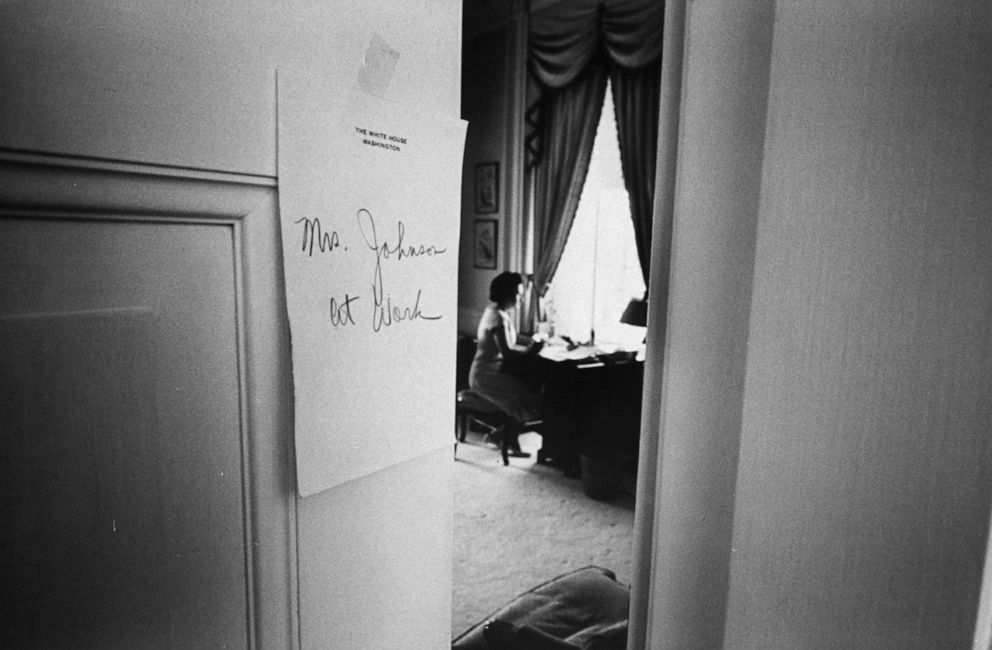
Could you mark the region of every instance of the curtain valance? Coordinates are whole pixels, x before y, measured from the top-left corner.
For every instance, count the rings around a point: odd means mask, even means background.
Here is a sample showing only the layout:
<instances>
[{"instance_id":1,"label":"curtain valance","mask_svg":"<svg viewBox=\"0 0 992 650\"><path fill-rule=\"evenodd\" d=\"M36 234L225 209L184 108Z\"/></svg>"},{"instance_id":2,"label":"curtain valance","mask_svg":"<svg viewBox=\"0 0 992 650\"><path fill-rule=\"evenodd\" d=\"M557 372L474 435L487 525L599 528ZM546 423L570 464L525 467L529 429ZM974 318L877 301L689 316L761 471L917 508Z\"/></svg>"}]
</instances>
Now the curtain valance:
<instances>
[{"instance_id":1,"label":"curtain valance","mask_svg":"<svg viewBox=\"0 0 992 650\"><path fill-rule=\"evenodd\" d=\"M587 172L607 81L612 83L622 167L641 268L647 283L650 254L664 8L663 0L564 0L530 15L528 63L531 75L528 91L525 144L527 170L532 173L534 204L534 299L544 294L555 272L572 225Z\"/></svg>"},{"instance_id":2,"label":"curtain valance","mask_svg":"<svg viewBox=\"0 0 992 650\"><path fill-rule=\"evenodd\" d=\"M640 68L657 60L661 53L662 31L664 7L662 0L565 0L531 15L529 27L530 50L529 63L531 72L542 85L549 88L560 88L574 81L598 53L604 54L615 65L628 70Z\"/></svg>"}]
</instances>

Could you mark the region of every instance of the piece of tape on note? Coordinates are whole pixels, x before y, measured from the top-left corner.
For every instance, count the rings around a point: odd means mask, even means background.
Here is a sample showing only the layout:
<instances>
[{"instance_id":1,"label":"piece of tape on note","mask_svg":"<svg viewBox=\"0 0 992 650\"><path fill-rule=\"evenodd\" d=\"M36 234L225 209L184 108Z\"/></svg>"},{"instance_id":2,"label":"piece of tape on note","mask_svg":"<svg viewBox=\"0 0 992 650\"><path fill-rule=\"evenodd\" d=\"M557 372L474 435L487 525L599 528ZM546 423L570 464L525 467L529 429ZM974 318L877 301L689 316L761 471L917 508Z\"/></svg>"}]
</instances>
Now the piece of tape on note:
<instances>
[{"instance_id":1,"label":"piece of tape on note","mask_svg":"<svg viewBox=\"0 0 992 650\"><path fill-rule=\"evenodd\" d=\"M367 93L379 96L385 95L394 74L397 62L400 56L399 52L391 48L380 34L375 33L372 38L364 57L361 69L359 70L358 81L360 88Z\"/></svg>"}]
</instances>

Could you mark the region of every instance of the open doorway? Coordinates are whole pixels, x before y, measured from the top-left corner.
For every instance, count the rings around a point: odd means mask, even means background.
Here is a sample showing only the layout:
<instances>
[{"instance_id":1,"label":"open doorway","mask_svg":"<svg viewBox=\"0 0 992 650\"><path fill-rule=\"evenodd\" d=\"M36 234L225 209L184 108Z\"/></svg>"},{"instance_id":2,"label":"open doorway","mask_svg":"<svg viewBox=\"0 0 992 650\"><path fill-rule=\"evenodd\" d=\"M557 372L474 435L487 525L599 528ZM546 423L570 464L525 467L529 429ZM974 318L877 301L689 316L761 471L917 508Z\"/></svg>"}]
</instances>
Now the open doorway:
<instances>
[{"instance_id":1,"label":"open doorway","mask_svg":"<svg viewBox=\"0 0 992 650\"><path fill-rule=\"evenodd\" d=\"M519 272L533 279L535 288L519 309L516 321L521 332L549 336L561 345L560 364L601 378L584 383L578 380L555 392L569 417L557 420L560 428L522 436L521 449L534 454L559 432L574 441L566 450L582 461L596 439L626 427L615 406L629 397L633 433L620 446L629 453L625 488L611 501L592 499L578 474L543 465L534 458L514 459L504 468L496 450L459 446L455 468L454 631L456 635L528 589L584 565L597 564L616 571L618 580L628 586L634 581L634 478L639 445L647 296L644 284L651 255L651 221L660 65L661 6L645 2L634 20L618 20L612 12L632 10L607 3L584 4L542 0L524 5L464 3L462 117L469 122L462 190L462 230L459 272L459 335L475 339L491 281L500 271ZM560 57L552 42L562 25L578 26L595 41L612 28L630 29L635 56L618 63L605 40ZM604 523L613 539L593 542L588 526L603 509L617 514ZM641 369L635 384L622 382L609 373L619 367ZM529 507L549 516L568 513L553 523L527 521ZM495 199L479 201L479 178L496 188ZM600 112L608 79L616 84L617 114L611 97ZM486 538L470 535L474 528L496 532ZM631 188L630 212L623 210L627 186ZM638 303L640 315L627 315L632 304ZM588 179L585 168L591 152L594 159ZM553 388L544 383L545 407ZM619 139L623 144L623 166L620 170ZM522 494L514 489L527 483L533 484Z\"/></svg>"},{"instance_id":2,"label":"open doorway","mask_svg":"<svg viewBox=\"0 0 992 650\"><path fill-rule=\"evenodd\" d=\"M560 265L541 306L542 329L561 350L577 354L588 351L588 363L568 389L586 397L566 399L576 416L566 424L572 437L575 426L593 431L592 435L620 452L608 475L596 474L595 458L571 467L546 465L538 459L547 442L543 434L530 430L520 436L520 447L530 458L515 458L505 467L494 446L485 447L485 427L467 431L468 440L476 445L457 445L454 475L453 635L458 635L528 589L559 576L591 565L609 570L621 585L630 585L634 576L633 555L634 499L645 327L620 321L630 300L645 293L622 175L612 97L608 89L596 135L589 172ZM467 375L467 359L459 370ZM604 480L612 483L601 493Z\"/></svg>"}]
</instances>

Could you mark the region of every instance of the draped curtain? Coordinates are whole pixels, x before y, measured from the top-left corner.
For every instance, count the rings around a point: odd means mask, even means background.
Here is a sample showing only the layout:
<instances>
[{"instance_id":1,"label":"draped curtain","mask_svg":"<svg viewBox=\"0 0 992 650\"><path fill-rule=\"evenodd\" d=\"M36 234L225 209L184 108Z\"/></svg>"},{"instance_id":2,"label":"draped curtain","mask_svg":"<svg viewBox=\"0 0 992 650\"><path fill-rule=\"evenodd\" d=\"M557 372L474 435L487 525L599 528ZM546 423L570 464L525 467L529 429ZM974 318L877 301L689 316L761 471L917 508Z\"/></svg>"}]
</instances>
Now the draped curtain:
<instances>
[{"instance_id":1,"label":"draped curtain","mask_svg":"<svg viewBox=\"0 0 992 650\"><path fill-rule=\"evenodd\" d=\"M573 220L586 175L608 77L612 83L625 185L630 196L630 205L640 263L646 284L650 255L651 221L658 121L661 40L664 3L659 0L569 0L530 15L528 66L532 80L528 93L526 148L527 168L532 172L535 214L534 300L545 293L559 261Z\"/></svg>"},{"instance_id":2,"label":"draped curtain","mask_svg":"<svg viewBox=\"0 0 992 650\"><path fill-rule=\"evenodd\" d=\"M628 193L637 251L645 285L649 285L650 246L651 248L660 97L660 59L634 71L613 67L610 77L616 114L622 170L626 189Z\"/></svg>"},{"instance_id":3,"label":"draped curtain","mask_svg":"<svg viewBox=\"0 0 992 650\"><path fill-rule=\"evenodd\" d=\"M534 245L537 256L534 263L535 287L538 294L543 294L558 265L572 224L589 166L594 139L604 100L608 76L605 67L590 64L580 77L550 97L544 107L545 111L542 138L544 145L542 164L534 169L534 188L541 188L534 195L535 214L551 217L536 220Z\"/></svg>"}]
</instances>

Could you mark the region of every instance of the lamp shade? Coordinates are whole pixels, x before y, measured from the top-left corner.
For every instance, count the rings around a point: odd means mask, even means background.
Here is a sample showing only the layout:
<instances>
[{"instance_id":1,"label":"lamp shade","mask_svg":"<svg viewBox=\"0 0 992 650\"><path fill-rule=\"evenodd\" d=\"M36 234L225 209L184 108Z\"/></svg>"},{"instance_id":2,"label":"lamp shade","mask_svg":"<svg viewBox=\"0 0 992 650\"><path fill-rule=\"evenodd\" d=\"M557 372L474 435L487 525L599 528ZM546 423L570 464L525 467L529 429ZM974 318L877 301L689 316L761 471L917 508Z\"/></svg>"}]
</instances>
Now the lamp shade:
<instances>
[{"instance_id":1,"label":"lamp shade","mask_svg":"<svg viewBox=\"0 0 992 650\"><path fill-rule=\"evenodd\" d=\"M648 305L647 300L634 298L630 300L621 317L620 322L625 324L637 326L646 327L647 323L647 309Z\"/></svg>"}]
</instances>

